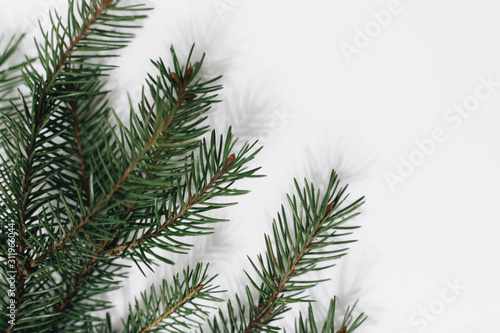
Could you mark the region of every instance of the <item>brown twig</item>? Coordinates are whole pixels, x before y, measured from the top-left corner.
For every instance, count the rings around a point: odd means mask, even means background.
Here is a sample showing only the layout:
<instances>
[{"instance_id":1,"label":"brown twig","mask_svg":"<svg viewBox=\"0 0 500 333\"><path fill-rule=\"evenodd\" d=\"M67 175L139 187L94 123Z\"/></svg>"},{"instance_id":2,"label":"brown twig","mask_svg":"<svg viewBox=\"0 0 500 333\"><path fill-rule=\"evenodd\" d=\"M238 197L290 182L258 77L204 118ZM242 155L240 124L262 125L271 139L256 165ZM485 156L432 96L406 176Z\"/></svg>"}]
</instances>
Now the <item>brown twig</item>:
<instances>
[{"instance_id":1,"label":"brown twig","mask_svg":"<svg viewBox=\"0 0 500 333\"><path fill-rule=\"evenodd\" d=\"M85 276L90 270L91 266L98 260L95 258L93 258L87 262L80 272L72 286L72 287L68 288L67 292L61 303L60 308L59 306L58 312L60 313L64 310L78 290L77 286L78 286L82 283L83 279Z\"/></svg>"},{"instance_id":2,"label":"brown twig","mask_svg":"<svg viewBox=\"0 0 500 333\"><path fill-rule=\"evenodd\" d=\"M73 121L74 128L78 153L80 161L81 175L84 194L88 204L90 204L90 189L88 180L85 166L85 162L82 144L82 141L80 133L79 121L77 113L77 105L75 101L70 101L70 108Z\"/></svg>"}]
</instances>

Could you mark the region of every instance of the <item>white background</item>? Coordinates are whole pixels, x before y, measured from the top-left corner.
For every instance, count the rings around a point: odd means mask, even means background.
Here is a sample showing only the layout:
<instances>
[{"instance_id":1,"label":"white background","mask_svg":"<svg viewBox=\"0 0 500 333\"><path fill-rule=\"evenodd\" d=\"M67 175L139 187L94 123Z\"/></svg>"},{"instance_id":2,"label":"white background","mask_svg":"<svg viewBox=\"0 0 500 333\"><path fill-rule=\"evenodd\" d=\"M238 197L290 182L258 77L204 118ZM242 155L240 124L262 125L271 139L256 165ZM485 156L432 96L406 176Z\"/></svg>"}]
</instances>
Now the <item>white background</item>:
<instances>
[{"instance_id":1,"label":"white background","mask_svg":"<svg viewBox=\"0 0 500 333\"><path fill-rule=\"evenodd\" d=\"M333 280L313 290L310 295L322 301L315 305L320 314L328 299L337 294L342 307L359 299L358 307L371 317L358 332L410 333L419 332L438 333L497 332L500 313L498 202L499 198L500 86L494 86L489 96L463 118L445 119L455 104L472 103L481 77L500 83L500 2L491 0L312 1L254 0L156 1L147 2L156 7L135 40L118 61L121 67L110 78L115 108L121 113L126 111L124 100L127 90L134 99L146 73L152 69L148 59L162 57L169 61L168 49L171 43L183 55L195 41L198 53L207 52L206 73L224 74L224 102L213 112L211 123L222 129L232 124L236 133L247 140L260 139L265 148L255 162L268 177L239 184L253 192L240 199L240 204L219 214L232 221L219 227L214 238L194 240L199 246L188 256L176 258L178 266L158 268L156 275L146 279L134 272L124 291L114 294L112 299L119 306L113 314L116 320L125 313L125 304L155 280L166 277L194 260L212 261L211 272L221 274L216 281L229 291L225 297L241 291L246 282L242 269L248 269L247 254L253 258L264 249L263 237L292 183L293 177L305 177L319 183L334 167L349 186L353 197L366 196L363 214L355 221L363 227L355 233L358 241L340 265L325 274ZM0 29L5 34L24 32L28 34L26 50L37 31L36 20L47 23L45 16L49 8L60 8L65 1L4 1L0 2ZM437 128L445 138L425 155L415 142L427 142ZM397 175L403 159L418 165L391 186L387 179L389 173ZM393 13L382 24L377 22L374 14L389 8ZM346 57L347 44L357 52ZM460 285L461 290L449 290L449 283ZM420 312L429 308L430 317L424 319ZM292 321L288 318L282 324L291 327ZM483 85L478 91L486 94L487 88ZM366 29L370 35L360 37Z\"/></svg>"}]
</instances>

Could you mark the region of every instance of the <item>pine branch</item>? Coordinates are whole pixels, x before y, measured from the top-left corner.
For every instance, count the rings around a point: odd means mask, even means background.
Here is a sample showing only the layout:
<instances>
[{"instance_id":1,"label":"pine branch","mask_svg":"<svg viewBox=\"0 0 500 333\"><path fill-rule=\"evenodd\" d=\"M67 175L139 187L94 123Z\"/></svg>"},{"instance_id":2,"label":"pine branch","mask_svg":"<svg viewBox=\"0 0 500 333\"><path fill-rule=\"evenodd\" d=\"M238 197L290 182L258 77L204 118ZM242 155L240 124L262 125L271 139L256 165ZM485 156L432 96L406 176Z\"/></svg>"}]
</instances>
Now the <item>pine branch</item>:
<instances>
[{"instance_id":1,"label":"pine branch","mask_svg":"<svg viewBox=\"0 0 500 333\"><path fill-rule=\"evenodd\" d=\"M174 224L178 219L182 218L191 207L196 204L200 203L203 197L216 183L234 161L235 159L235 155L233 152L227 159L223 168L218 171L209 183L205 186L185 205L183 209L174 216L155 231L144 236L132 242L127 243L122 245L118 247L112 251L107 253L108 256L114 256L119 254L128 248L132 248L138 246L155 237L157 237L167 228Z\"/></svg>"},{"instance_id":2,"label":"pine branch","mask_svg":"<svg viewBox=\"0 0 500 333\"><path fill-rule=\"evenodd\" d=\"M32 268L38 265L75 235L82 229L93 219L105 209L107 208L114 195L120 188L137 166L139 163L157 142L162 133L168 131L169 126L171 123L171 117L167 116L163 121L161 121L159 126L155 128L154 133L147 141L138 155L129 165L125 170L121 176L115 183L110 191L99 201L96 204L89 214L82 219L78 225L73 228L47 251L30 264ZM180 87L172 113L172 117L175 117L181 105L181 103L185 98L185 91L189 82L189 76ZM189 73L193 74L193 68L190 66L186 72L186 77Z\"/></svg>"},{"instance_id":3,"label":"pine branch","mask_svg":"<svg viewBox=\"0 0 500 333\"><path fill-rule=\"evenodd\" d=\"M147 218L157 220L154 224L159 229L152 234L147 231L132 248L156 245L152 241L165 234L167 228L186 216L193 215L187 211L192 210L196 204L205 203L210 197L242 194L246 192L226 188L240 178L253 176L257 169L246 171L244 165L253 158L258 151L250 152L254 146L245 145L236 156L230 154L235 142L230 131L224 142L221 137L220 148L215 149L215 138L214 134L208 150L206 141L186 141L187 138L196 138L205 132L205 128L195 129L202 119L200 116L207 111L215 96L207 95L220 88L216 86L209 86L214 80L203 82L194 79L202 64L202 60L194 66L186 66L186 70L179 70L173 49L174 64L179 75L166 69L162 61L155 63L161 74L157 79L150 78L148 85L154 100L149 103L144 95L139 107L141 119L131 113L130 130L119 123L120 137L115 135L117 151L106 149L101 154L98 149L95 156L91 156L90 170L104 170L106 175L116 173L114 170L106 171L110 165L119 165L113 159L127 160L129 165L96 202L88 213L56 242L49 249L53 254L65 248L61 255L69 250L80 255L81 259L88 257L82 264L63 267L74 277L69 283L56 311L69 319L70 313L64 314L89 291L85 288L79 297L80 291L95 279L96 275L102 273L101 266L113 263L113 257L130 247L128 233L150 228L151 224L136 223L138 216L153 216ZM148 206L145 196L151 196L151 208L156 207L156 201L164 190L156 192L157 185L152 186L152 181L159 184L178 183L171 194L183 201L187 190L195 193L185 210L169 223L159 227L159 216L167 216L170 212L162 205L159 210L149 213L143 209ZM81 243L72 241L78 234L76 227L81 230L84 237L88 238L88 230L84 227L92 222L104 219L104 213L107 220L116 219L104 235L96 235L98 242L90 248L81 247ZM177 226L167 237L182 236L190 229L182 227L184 231ZM192 164L187 175L184 171L186 156L191 153ZM41 258L50 259L45 250L33 265L48 263ZM225 161L217 172L210 176L212 166L221 165L221 158ZM138 146L132 141L145 142L141 151L133 151ZM165 167L172 176L166 177L158 171ZM210 179L205 189L200 189L199 185L205 179ZM101 182L108 181L94 172L93 177ZM192 150L199 147L200 153L194 156ZM190 181L180 182L183 176L189 176ZM189 228L196 228L200 222L192 223ZM59 254L50 260L55 264ZM119 191L122 186L127 186L127 191ZM133 149L124 149L124 142ZM114 251L114 256L105 255L110 251ZM103 162L98 167L96 157ZM112 162L104 164L104 157ZM203 223L210 223L210 219L204 219ZM121 246L120 252L116 251L116 246ZM170 205L176 206L177 198ZM64 245L60 239L67 240ZM180 136L185 141L179 142ZM167 258L160 258L167 263ZM149 132L148 138L143 134ZM120 158L119 153L126 154ZM200 175L198 170L203 170Z\"/></svg>"},{"instance_id":4,"label":"pine branch","mask_svg":"<svg viewBox=\"0 0 500 333\"><path fill-rule=\"evenodd\" d=\"M119 241L119 233L112 240L103 242L100 247L96 250L91 259L86 262L71 287L69 287L61 307L59 308L59 312L64 311L70 300L74 297L80 286L84 284L84 278L91 272L94 265L104 258L108 257L112 258L120 254L127 249L142 245L146 242L158 237L165 236L166 233L171 237L176 235L181 236L183 235L176 230L166 232L168 228L172 227L177 222L186 216L195 206L207 201L210 197L207 192L220 185L221 178L228 177L230 169L234 176L239 174L242 176L251 176L257 170L251 170L244 174L240 169L258 152L255 152L247 158L246 154L251 147L243 148L236 157L234 154L229 155L225 163L217 172L210 182L205 185L202 190L198 191L180 211L153 232L145 235L133 243L124 244L117 247L112 246ZM226 182L233 183L233 178L225 179ZM232 144L227 145L228 149L232 148ZM162 258L160 258L169 263L173 263ZM231 140L229 134L229 143Z\"/></svg>"},{"instance_id":5,"label":"pine branch","mask_svg":"<svg viewBox=\"0 0 500 333\"><path fill-rule=\"evenodd\" d=\"M174 278L171 284L164 280L158 289L152 286L149 295L145 293L141 294L142 304L136 299L134 307L129 306L129 315L126 321L124 321L124 332L128 333L158 331L170 333L180 333L185 332L199 325L198 319L202 319L208 315L206 308L208 308L206 302L218 302L222 301L214 295L220 292L218 288L211 285L212 281L217 276L209 277L207 273L208 265L197 264L192 271L189 267L183 271L181 280L178 273Z\"/></svg>"},{"instance_id":6,"label":"pine branch","mask_svg":"<svg viewBox=\"0 0 500 333\"><path fill-rule=\"evenodd\" d=\"M21 218L18 231L20 236L17 248L17 253L24 254L25 250L25 229L26 213L29 202L27 199L29 192L33 163L32 159L34 154L35 145L32 141L30 146L25 153L28 161L24 180L22 184L21 205L19 206L15 201L10 190L7 189L0 183L0 187L4 201L0 203L0 212L6 220L2 225L4 228L8 221L12 221L8 207L12 208L20 212ZM0 109L3 118L0 126L1 136L0 142L6 143L6 137L9 132L8 122L5 118L13 115L8 106L4 106L5 102L11 107L15 105L13 101L12 90L21 84L22 80L21 69L32 60L29 59L16 65L0 70ZM26 274L24 267L23 258L15 260L16 282L16 289L18 293L17 304L15 312L15 316L19 315L20 308L24 291L24 277ZM0 68L15 54L24 35L17 38L13 36L0 54ZM8 259L7 247L2 246L1 253ZM4 182L6 178L2 177L0 182ZM11 265L9 271L15 270ZM2 244L8 244L5 240ZM37 131L35 126L35 132Z\"/></svg>"},{"instance_id":7,"label":"pine branch","mask_svg":"<svg viewBox=\"0 0 500 333\"><path fill-rule=\"evenodd\" d=\"M32 245L27 241L40 231L36 216L43 208L43 203L50 202L56 198L55 194L60 189L60 185L51 186L50 179L54 174L50 165L57 162L57 152L65 146L52 140L60 135L65 129L55 129L49 126L49 121L58 121L55 112L62 96L68 97L75 96L75 92L68 92L64 85L71 76L70 60L74 53L81 50L81 44L91 45L86 35L99 20L105 9L111 8L111 1L105 0L92 13L92 8L83 2L80 12L84 23L81 27L73 12L73 1L70 2L69 28L65 29L62 35L57 32L59 24L54 25L51 41L48 34L44 35L46 43L44 47L39 47L39 59L45 67L46 80L32 68L28 60L25 64L24 79L33 96L27 101L21 94L22 103L21 107L11 103L11 111L2 114L4 128L2 134L7 159L5 166L12 166L21 181L19 185L12 178L12 174L4 174L3 182L9 185L8 190L3 186L5 193L13 192L14 196L8 199L9 211L18 212L18 236L16 272L17 294L16 302L17 308L15 313L19 323L23 323L20 328L28 328L31 324L27 321L30 313L40 311L35 305L34 299L44 299L48 307L54 303L52 287L41 293L33 291L40 288L38 278L48 279L51 273L45 270L38 276L31 274L35 271L29 266L25 266L30 260L30 252ZM26 291L30 296L29 305L23 307ZM59 52L64 48L66 36L71 42L64 52ZM72 77L79 77L82 83L88 78L77 74ZM20 314L21 307L26 318L24 322ZM13 327L6 327L6 331L11 331ZM28 107L28 102L33 105Z\"/></svg>"},{"instance_id":8,"label":"pine branch","mask_svg":"<svg viewBox=\"0 0 500 333\"><path fill-rule=\"evenodd\" d=\"M147 327L142 330L141 329L141 333L149 332L150 330L154 328L160 323L171 315L177 310L181 307L183 306L197 294L204 288L204 284L201 284L197 286L191 291L181 300L175 304L164 313L162 314L153 322Z\"/></svg>"},{"instance_id":9,"label":"pine branch","mask_svg":"<svg viewBox=\"0 0 500 333\"><path fill-rule=\"evenodd\" d=\"M259 255L257 264L250 260L260 280L259 284L246 273L253 288L258 291L259 300L256 305L247 286L247 298L250 308L246 312L237 295L237 310L228 302L229 323L220 311L218 321L216 317L210 325L211 332L276 332L280 329L271 325L280 315L289 310L289 305L298 302L309 301L301 294L308 289L318 284L322 280L300 280L299 278L312 271L322 270L334 266L326 262L341 258L346 254L347 248L337 247L354 241L338 239L351 233L337 233L342 230L350 230L358 227L343 226L346 222L359 214L357 210L363 203L363 197L344 207L346 187L339 189L339 181L336 174L332 172L328 186L324 194L315 190L314 186L306 181L302 190L295 180L296 195L287 197L292 215L292 222L288 221L287 215L283 206L277 220L273 222L273 242L270 236L265 236L266 247L265 260Z\"/></svg>"},{"instance_id":10,"label":"pine branch","mask_svg":"<svg viewBox=\"0 0 500 333\"><path fill-rule=\"evenodd\" d=\"M120 254L128 248L137 246L154 237L158 237L165 229L174 224L176 220L180 219L191 207L199 202L203 194L211 188L212 188L219 177L224 173L235 158L233 153L228 159L224 168L218 171L217 175L212 180L197 196L198 197L192 199L184 209L165 223L153 233L147 235L131 243L125 244L113 249L112 251L107 252L109 245L117 242L119 237L115 237L112 241L104 241L100 248L95 251L95 256L86 263L78 275L73 285L68 290L59 309L59 313L63 311L82 283L84 278L90 271L93 265L97 262L99 257L106 253L107 256L112 257ZM131 212L127 211L127 215Z\"/></svg>"},{"instance_id":11,"label":"pine branch","mask_svg":"<svg viewBox=\"0 0 500 333\"><path fill-rule=\"evenodd\" d=\"M245 329L245 333L249 333L263 323L267 322L273 314L274 308L272 305L275 304L278 298L282 293L296 271L296 267L300 264L307 252L310 252L310 247L314 240L322 230L323 224L333 208L333 204L329 203L324 216L319 222L312 233L308 238L306 243L302 248L300 252L293 261L285 273L285 277L281 279L274 292L264 301L257 306L257 314L249 323ZM262 259L258 258L260 262L264 271L266 271L262 264ZM267 241L270 245L271 241L268 235ZM272 249L271 248L268 244L268 249ZM268 311L261 311L265 309Z\"/></svg>"},{"instance_id":12,"label":"pine branch","mask_svg":"<svg viewBox=\"0 0 500 333\"><path fill-rule=\"evenodd\" d=\"M60 57L51 61L56 63L51 70L47 57L40 52L39 57L47 63L46 70L48 74L48 78L43 88L43 92L36 101L34 113L39 115L48 98L52 88L56 84L59 77L65 77L62 72L63 66L67 66L71 54L76 51L88 33L92 25L96 24L105 11L110 8L112 4L118 2L111 0L102 0L96 9L83 2L80 10L84 19L83 25L79 26L74 15L74 1L70 2L69 22L72 22L62 35L58 32L60 25L54 26L53 35L57 36L57 44L52 47L53 54L57 54L57 50L65 44L59 40L64 40L64 37L73 35L70 43ZM79 155L82 160L82 177L86 181L86 175L83 158L83 154L79 132L78 120L75 113L76 106L74 100L70 100L76 136ZM44 259L86 224L90 218L100 210L95 208L92 213L85 220L58 243L52 247L50 251L41 256L40 259ZM31 172L32 164L27 165L27 173L26 182L23 187L27 191L30 186L29 180ZM27 160L33 162L32 155L36 147L29 146L27 153ZM114 189L116 191L120 185L126 178L131 170L127 170L124 174L121 180L116 183ZM37 134L40 120L35 123L34 138ZM49 42L48 34L45 34L45 50L47 49ZM41 77L37 74L30 72L31 77L36 78ZM145 16L135 16L126 20L143 18ZM33 269L39 261L29 263ZM84 180L84 188L88 188L88 183ZM26 206L30 203L23 199L22 201ZM102 51L110 48L101 46ZM21 207L21 212L25 211L26 207ZM66 91L66 95L72 95L71 92ZM87 43L84 43L83 48L88 47ZM106 200L100 205L105 206ZM23 193L23 198L29 193ZM37 121L41 116L36 116ZM72 27L74 30L72 35L71 33ZM82 81L86 79L84 76ZM32 86L36 86L36 82ZM86 194L88 197L88 190Z\"/></svg>"}]
</instances>

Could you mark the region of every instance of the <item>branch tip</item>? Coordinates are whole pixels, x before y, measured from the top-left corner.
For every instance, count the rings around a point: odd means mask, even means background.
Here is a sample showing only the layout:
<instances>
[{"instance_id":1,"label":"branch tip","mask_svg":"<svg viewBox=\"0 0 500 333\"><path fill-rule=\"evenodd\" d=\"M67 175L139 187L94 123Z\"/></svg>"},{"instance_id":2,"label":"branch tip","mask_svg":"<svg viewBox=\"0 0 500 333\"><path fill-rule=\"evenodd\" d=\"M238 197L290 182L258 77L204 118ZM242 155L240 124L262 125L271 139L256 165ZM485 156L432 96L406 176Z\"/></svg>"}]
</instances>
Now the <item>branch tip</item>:
<instances>
[{"instance_id":1,"label":"branch tip","mask_svg":"<svg viewBox=\"0 0 500 333\"><path fill-rule=\"evenodd\" d=\"M174 72L172 72L171 75L172 80L177 84L180 85L180 82L176 73Z\"/></svg>"},{"instance_id":2,"label":"branch tip","mask_svg":"<svg viewBox=\"0 0 500 333\"><path fill-rule=\"evenodd\" d=\"M329 215L333 209L333 204L331 203L327 205L326 212L325 216Z\"/></svg>"},{"instance_id":3,"label":"branch tip","mask_svg":"<svg viewBox=\"0 0 500 333\"><path fill-rule=\"evenodd\" d=\"M234 161L235 159L235 155L233 152L227 159L225 164L224 169L228 168Z\"/></svg>"},{"instance_id":4,"label":"branch tip","mask_svg":"<svg viewBox=\"0 0 500 333\"><path fill-rule=\"evenodd\" d=\"M185 76L185 80L188 81L190 79L194 72L194 70L192 66L191 66L187 68Z\"/></svg>"},{"instance_id":5,"label":"branch tip","mask_svg":"<svg viewBox=\"0 0 500 333\"><path fill-rule=\"evenodd\" d=\"M183 99L186 100L192 100L196 98L198 96L195 94L187 94L183 96Z\"/></svg>"}]
</instances>

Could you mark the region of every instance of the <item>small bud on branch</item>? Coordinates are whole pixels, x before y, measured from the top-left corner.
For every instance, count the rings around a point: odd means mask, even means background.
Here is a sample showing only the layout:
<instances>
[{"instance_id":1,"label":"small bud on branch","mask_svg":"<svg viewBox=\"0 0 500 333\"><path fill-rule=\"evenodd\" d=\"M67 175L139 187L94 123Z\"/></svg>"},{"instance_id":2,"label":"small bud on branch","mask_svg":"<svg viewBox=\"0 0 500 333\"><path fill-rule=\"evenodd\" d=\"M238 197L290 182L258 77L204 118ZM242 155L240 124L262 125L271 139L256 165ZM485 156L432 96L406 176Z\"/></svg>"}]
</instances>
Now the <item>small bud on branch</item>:
<instances>
[{"instance_id":1,"label":"small bud on branch","mask_svg":"<svg viewBox=\"0 0 500 333\"><path fill-rule=\"evenodd\" d=\"M224 168L225 169L230 166L229 165L233 163L235 159L235 154L233 153L227 158Z\"/></svg>"},{"instance_id":2,"label":"small bud on branch","mask_svg":"<svg viewBox=\"0 0 500 333\"><path fill-rule=\"evenodd\" d=\"M198 96L195 94L187 94L183 96L183 99L186 100L192 100L196 98Z\"/></svg>"},{"instance_id":3,"label":"small bud on branch","mask_svg":"<svg viewBox=\"0 0 500 333\"><path fill-rule=\"evenodd\" d=\"M328 216L331 212L333 209L333 204L331 203L327 205L326 212L325 216Z\"/></svg>"},{"instance_id":4,"label":"small bud on branch","mask_svg":"<svg viewBox=\"0 0 500 333\"><path fill-rule=\"evenodd\" d=\"M179 85L180 85L180 82L176 73L174 72L172 72L171 75L172 80Z\"/></svg>"},{"instance_id":5,"label":"small bud on branch","mask_svg":"<svg viewBox=\"0 0 500 333\"><path fill-rule=\"evenodd\" d=\"M185 80L188 81L190 79L194 72L194 70L192 66L188 67L190 68L187 68L185 76Z\"/></svg>"}]
</instances>

